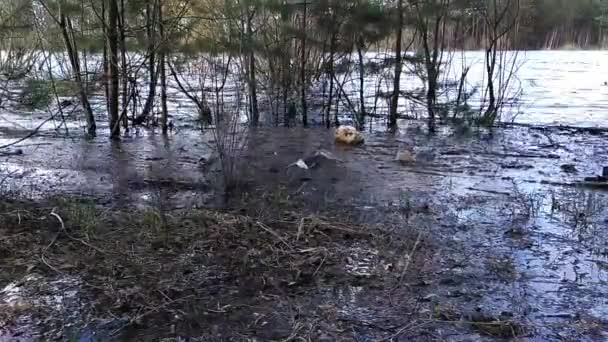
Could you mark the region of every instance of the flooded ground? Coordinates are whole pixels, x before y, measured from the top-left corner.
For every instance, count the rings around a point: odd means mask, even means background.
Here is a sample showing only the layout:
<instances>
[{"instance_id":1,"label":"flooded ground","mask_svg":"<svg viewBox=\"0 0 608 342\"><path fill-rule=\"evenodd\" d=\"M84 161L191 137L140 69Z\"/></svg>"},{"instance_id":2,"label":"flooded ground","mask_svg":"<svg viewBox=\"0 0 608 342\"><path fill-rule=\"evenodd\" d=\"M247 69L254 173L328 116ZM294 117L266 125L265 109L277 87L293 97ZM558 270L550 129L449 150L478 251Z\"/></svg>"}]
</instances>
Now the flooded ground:
<instances>
[{"instance_id":1,"label":"flooded ground","mask_svg":"<svg viewBox=\"0 0 608 342\"><path fill-rule=\"evenodd\" d=\"M375 239L337 237L311 224L315 238L303 242L301 229L280 231L284 225L277 223L268 230L255 230L259 240L274 241L268 265L254 264L270 284L256 284L259 274L247 273L249 278L235 279L243 270L231 267L240 236L232 231L227 245L184 227L187 238L162 252L163 262L144 259L132 263L154 275L166 273L175 280L199 283L173 293L174 282L142 284L155 294L135 289L121 262L106 267L128 280L112 284L123 299L150 305L132 308L100 301L108 295L91 285L91 279L104 283L94 269L87 268L88 280L69 272L77 267L59 258L70 249L54 251L65 268L53 270L43 260L61 227L47 207L38 231L7 232L0 227L0 245L10 242L35 263L1 263L0 308L11 307L0 314L0 341L63 340L75 341L144 340L210 340L228 335L233 340L289 340L298 337L325 341L432 340L451 341L500 339L597 341L608 339L608 193L603 185L584 182L585 177L597 176L608 163L607 132L513 126L487 131L442 128L440 133L429 138L420 122L403 122L399 133L368 133L362 147L335 146L331 130L269 127L250 131L241 162L242 192L227 201L221 194L221 176L213 150L213 134L198 131L186 107L174 104L177 131L165 138L151 130L132 131L119 142L110 143L104 135L92 140L80 139L78 120L68 120L69 136L63 126L56 132L52 120L37 135L0 152L0 187L3 193L44 202L54 196L85 197L93 208L80 216L87 218L97 211L145 213L150 208L161 208L176 217L203 208L227 206L250 217L272 217L274 209L293 205L301 216L275 219L288 221L292 229L301 218L332 214L360 229L383 234L382 243ZM604 99L608 88L602 85L605 74L598 64L606 52L528 52L521 80L525 82L523 103L527 104L519 121L584 126L605 126ZM311 253L304 268L308 276L323 272L321 281L293 285L294 280L267 270L291 257L280 252L285 243ZM0 132L0 145L14 142L43 120L43 115L4 114ZM117 240L126 244L111 245L129 259L127 240L151 239L153 234L132 236L110 229L98 243ZM331 152L332 160L320 158L317 166L306 171L289 165L320 150ZM417 162L404 165L393 160L398 150L412 150ZM253 233L239 248L267 251ZM7 209L2 215L19 222L26 217L28 213ZM330 270L325 269L321 250L333 250ZM2 247L0 257L8 261L15 251ZM204 259L217 251L230 250L215 259ZM24 237L37 240L36 249L25 243ZM95 265L99 261L85 253L86 262ZM134 311L134 317L118 314Z\"/></svg>"},{"instance_id":2,"label":"flooded ground","mask_svg":"<svg viewBox=\"0 0 608 342\"><path fill-rule=\"evenodd\" d=\"M495 318L505 314L510 319L515 318L530 329L528 338L541 340L554 339L591 340L607 338L606 331L607 251L608 224L607 191L584 187L580 182L584 177L597 175L608 161L607 136L575 133L565 130L534 130L515 128L502 130L491 136L486 133L465 136L445 132L443 136L431 138L417 134L415 127L396 135L375 135L368 138L365 147L358 149L333 149L334 154L346 161L346 181L334 180L335 188L315 183L316 177L332 177L324 174L321 167L301 191L315 198L312 203L319 203L318 192L324 192L325 203L358 203L360 219L367 222L386 222L391 217L398 217L404 229L414 227L439 246L436 273L421 275L430 283L423 285L426 300L432 302L430 310L447 311L445 320L469 320L473 312ZM440 319L434 337L444 340L462 340L464 333L455 326L445 327ZM412 146L419 160L413 165L405 166L393 161L397 149Z\"/></svg>"},{"instance_id":3,"label":"flooded ground","mask_svg":"<svg viewBox=\"0 0 608 342\"><path fill-rule=\"evenodd\" d=\"M403 232L411 239L418 231L427 247L423 263L411 268L423 273L407 275L408 296L414 295L415 302L407 301L418 323L395 335L395 339L445 340L490 339L502 336L522 336L531 340L596 340L606 339L608 275L608 192L579 183L586 177L597 175L608 162L607 135L557 129L503 128L492 133L480 131L464 133L447 128L436 137L428 137L414 121L395 134L381 133L367 135L365 145L355 148L334 145L331 132L320 129L260 129L250 132L242 168L247 196L263 198L280 192L289 199L303 204L307 212L341 212L355 221L376 229ZM100 206L114 209L155 207L161 199L170 210L217 206L217 168L206 163L211 159L208 144L212 137L193 132L165 137L144 132L111 145L106 140L68 141L63 138L36 137L19 147L24 154L5 157L2 166L6 186L35 198L56 194L77 195L95 199ZM377 340L397 333L405 324L395 311L404 310L403 303L379 301L388 284L326 289L308 300L331 302L339 311L338 317L359 327L352 333L361 340ZM336 160L321 159L318 166L307 171L288 166L299 158L313 155L316 150L330 151ZM345 258L345 267L356 270L363 265L387 261L366 250L363 256L357 256L356 247ZM393 160L398 149L411 149L418 160L407 166ZM16 283L2 284L4 300L16 291ZM46 286L66 281L71 289L75 282L57 278ZM143 329L143 340L151 339L149 330ZM273 210L252 205L247 210ZM67 291L63 284L50 293ZM105 324L119 324L111 319ZM502 322L500 327L489 323Z\"/></svg>"}]
</instances>

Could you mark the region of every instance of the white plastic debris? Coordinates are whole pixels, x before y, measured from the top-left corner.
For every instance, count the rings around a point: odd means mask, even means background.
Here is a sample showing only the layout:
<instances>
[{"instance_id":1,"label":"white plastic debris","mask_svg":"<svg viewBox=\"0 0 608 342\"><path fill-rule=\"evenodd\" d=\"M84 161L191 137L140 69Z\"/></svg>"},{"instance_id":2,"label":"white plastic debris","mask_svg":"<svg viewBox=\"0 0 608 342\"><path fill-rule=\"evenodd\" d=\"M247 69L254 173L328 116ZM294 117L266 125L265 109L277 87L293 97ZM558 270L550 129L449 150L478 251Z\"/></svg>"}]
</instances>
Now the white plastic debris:
<instances>
[{"instance_id":1,"label":"white plastic debris","mask_svg":"<svg viewBox=\"0 0 608 342\"><path fill-rule=\"evenodd\" d=\"M287 168L289 168L295 166L299 167L300 168L305 170L309 170L309 167L303 159L298 159L297 161L288 165Z\"/></svg>"}]
</instances>

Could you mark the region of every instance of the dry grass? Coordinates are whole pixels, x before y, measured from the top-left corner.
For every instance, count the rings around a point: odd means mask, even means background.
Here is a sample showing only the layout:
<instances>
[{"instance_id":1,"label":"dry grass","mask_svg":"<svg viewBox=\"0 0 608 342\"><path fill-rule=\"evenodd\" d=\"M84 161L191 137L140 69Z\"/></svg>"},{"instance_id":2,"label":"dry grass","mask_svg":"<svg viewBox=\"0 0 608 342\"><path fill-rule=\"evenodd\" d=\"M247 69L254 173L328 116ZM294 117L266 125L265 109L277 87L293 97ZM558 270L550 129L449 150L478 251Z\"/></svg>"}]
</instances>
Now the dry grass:
<instances>
[{"instance_id":1,"label":"dry grass","mask_svg":"<svg viewBox=\"0 0 608 342\"><path fill-rule=\"evenodd\" d=\"M507 255L505 256L488 258L485 262L485 266L488 271L495 275L500 279L506 281L514 281L517 277L517 269L512 257Z\"/></svg>"},{"instance_id":2,"label":"dry grass","mask_svg":"<svg viewBox=\"0 0 608 342\"><path fill-rule=\"evenodd\" d=\"M373 233L363 226L333 217L300 214L294 211L281 211L264 220L227 211L203 210L184 212L161 212L157 209L125 212L111 212L97 208L91 202L61 200L45 205L27 203L5 202L0 204L0 225L2 229L0 243L1 266L0 287L34 273L42 274L46 279L69 276L81 279L84 292L95 299L86 310L87 317L120 319L121 323L109 332L115 336L153 329L158 336L170 336L177 330L205 336L214 336L213 326L221 326L230 336L251 337L270 332L284 339L305 335L313 339L318 332L314 322L324 316L315 309L305 314L303 306L329 290L352 285L381 289L397 282L403 275L398 265L399 250L412 250L410 241L386 243L386 238ZM63 321L45 329L66 335ZM357 255L365 255L365 267L358 267ZM271 324L270 317L282 323ZM411 271L418 265L407 264ZM40 315L52 315L49 310ZM341 333L349 336L349 329Z\"/></svg>"}]
</instances>

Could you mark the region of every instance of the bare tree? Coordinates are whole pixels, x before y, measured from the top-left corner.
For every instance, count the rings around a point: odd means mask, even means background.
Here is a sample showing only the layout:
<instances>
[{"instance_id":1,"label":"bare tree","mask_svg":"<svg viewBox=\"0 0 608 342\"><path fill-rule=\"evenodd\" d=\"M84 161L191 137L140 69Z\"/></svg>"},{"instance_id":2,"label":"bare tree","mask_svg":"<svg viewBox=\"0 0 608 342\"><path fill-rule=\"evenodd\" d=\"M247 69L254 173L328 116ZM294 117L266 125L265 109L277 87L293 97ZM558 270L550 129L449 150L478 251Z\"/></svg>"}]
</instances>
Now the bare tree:
<instances>
[{"instance_id":1,"label":"bare tree","mask_svg":"<svg viewBox=\"0 0 608 342\"><path fill-rule=\"evenodd\" d=\"M161 85L161 128L163 134L167 134L168 130L168 120L167 97L166 63L166 54L165 33L165 29L163 19L163 5L161 1L157 2L158 7L157 12L158 12L159 30L159 35L162 43L159 50L159 69Z\"/></svg>"},{"instance_id":2,"label":"bare tree","mask_svg":"<svg viewBox=\"0 0 608 342\"><path fill-rule=\"evenodd\" d=\"M122 104L122 110L121 117L123 128L128 131L128 121L127 114L129 103L128 85L129 79L127 59L126 34L126 19L125 0L120 0L119 32L120 36L119 42L120 46L121 62L121 80L122 96L121 100Z\"/></svg>"},{"instance_id":3,"label":"bare tree","mask_svg":"<svg viewBox=\"0 0 608 342\"><path fill-rule=\"evenodd\" d=\"M509 42L506 36L515 29L518 20L520 7L520 0L490 0L481 12L486 28L485 57L486 79L488 101L487 106L482 117L481 122L486 125L491 125L496 121L500 113L503 103L505 93L509 85L513 72L516 63L515 59L507 63L505 59Z\"/></svg>"},{"instance_id":4,"label":"bare tree","mask_svg":"<svg viewBox=\"0 0 608 342\"><path fill-rule=\"evenodd\" d=\"M250 107L251 125L256 127L259 123L259 113L257 92L256 67L253 26L253 20L256 13L256 9L250 9L248 5L246 13L247 18L246 21L246 34L248 70L249 72L248 79L249 87Z\"/></svg>"},{"instance_id":5,"label":"bare tree","mask_svg":"<svg viewBox=\"0 0 608 342\"><path fill-rule=\"evenodd\" d=\"M156 88L158 81L156 70L156 40L157 6L151 3L153 1L151 0L146 1L145 16L145 25L147 44L147 57L149 78L148 85L148 93L142 113L135 120L134 124L143 123L152 111L153 110L156 93Z\"/></svg>"},{"instance_id":6,"label":"bare tree","mask_svg":"<svg viewBox=\"0 0 608 342\"><path fill-rule=\"evenodd\" d=\"M302 117L302 123L305 128L308 124L308 111L306 99L306 88L307 84L306 79L306 42L307 36L306 32L307 26L307 4L306 0L304 0L303 5L302 17L301 24L301 44L300 73L300 90Z\"/></svg>"},{"instance_id":7,"label":"bare tree","mask_svg":"<svg viewBox=\"0 0 608 342\"><path fill-rule=\"evenodd\" d=\"M85 117L87 124L87 134L91 136L96 136L96 125L93 113L88 97L87 88L82 77L78 47L74 35L74 31L72 23L61 2L58 2L58 9L59 13L56 17L44 1L40 1L41 5L45 8L46 12L59 27L61 31L66 50L78 90L79 99L85 112Z\"/></svg>"},{"instance_id":8,"label":"bare tree","mask_svg":"<svg viewBox=\"0 0 608 342\"><path fill-rule=\"evenodd\" d=\"M107 36L108 52L109 56L108 61L108 73L107 77L108 87L108 111L111 134L111 138L118 138L120 135L119 108L119 94L118 41L118 16L119 12L117 0L109 0L108 13Z\"/></svg>"},{"instance_id":9,"label":"bare tree","mask_svg":"<svg viewBox=\"0 0 608 342\"><path fill-rule=\"evenodd\" d=\"M397 115L400 92L400 80L403 66L402 55L403 25L404 27L404 11L403 0L398 0L397 5L397 19L395 51L395 62L393 84L393 92L391 97L391 101L388 124L389 128L396 128L397 124Z\"/></svg>"},{"instance_id":10,"label":"bare tree","mask_svg":"<svg viewBox=\"0 0 608 342\"><path fill-rule=\"evenodd\" d=\"M364 57L363 52L365 48L365 40L362 34L357 39L357 48L359 71L359 107L359 112L357 116L357 122L359 129L363 129L365 124L365 119L367 114L365 104L365 72Z\"/></svg>"},{"instance_id":11,"label":"bare tree","mask_svg":"<svg viewBox=\"0 0 608 342\"><path fill-rule=\"evenodd\" d=\"M288 108L289 104L289 95L292 82L291 67L291 42L292 38L290 33L288 31L290 17L288 8L288 4L285 0L282 4L281 13L281 58L282 62L281 69L282 78L281 82L283 110L284 116L284 125L289 127L291 119Z\"/></svg>"},{"instance_id":12,"label":"bare tree","mask_svg":"<svg viewBox=\"0 0 608 342\"><path fill-rule=\"evenodd\" d=\"M443 54L445 49L446 39L446 28L447 16L450 4L450 0L428 0L424 1L414 1L413 6L416 18L416 27L419 33L424 55L424 63L426 74L426 104L428 116L428 126L429 132L434 132L436 128L436 107L438 83L438 79L443 61Z\"/></svg>"},{"instance_id":13,"label":"bare tree","mask_svg":"<svg viewBox=\"0 0 608 342\"><path fill-rule=\"evenodd\" d=\"M329 128L330 126L330 115L332 107L332 103L334 95L335 66L335 59L337 39L337 33L332 31L330 38L329 49L329 59L327 63L327 70L329 81L329 90L327 107L326 120L326 127ZM335 122L336 127L339 123Z\"/></svg>"}]
</instances>

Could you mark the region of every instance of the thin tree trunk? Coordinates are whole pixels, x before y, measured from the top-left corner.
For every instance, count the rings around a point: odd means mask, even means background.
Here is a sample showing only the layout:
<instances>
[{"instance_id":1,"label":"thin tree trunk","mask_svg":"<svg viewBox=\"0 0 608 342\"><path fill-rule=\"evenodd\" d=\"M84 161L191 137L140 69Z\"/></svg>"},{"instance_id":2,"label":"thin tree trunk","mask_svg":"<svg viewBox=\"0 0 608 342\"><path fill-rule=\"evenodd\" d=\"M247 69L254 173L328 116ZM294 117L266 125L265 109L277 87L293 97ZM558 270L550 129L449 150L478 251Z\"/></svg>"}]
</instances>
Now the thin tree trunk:
<instances>
[{"instance_id":1,"label":"thin tree trunk","mask_svg":"<svg viewBox=\"0 0 608 342\"><path fill-rule=\"evenodd\" d=\"M334 87L334 73L335 75L334 66L335 49L336 41L336 34L332 33L330 40L328 70L328 76L330 81L329 85L329 89L328 104L326 110L326 127L330 129L331 114L332 104L334 92L333 93ZM336 121L336 125L338 124Z\"/></svg>"},{"instance_id":2,"label":"thin tree trunk","mask_svg":"<svg viewBox=\"0 0 608 342\"><path fill-rule=\"evenodd\" d=\"M120 39L121 61L121 65L122 71L121 75L122 87L122 112L121 114L122 124L126 132L128 129L128 120L127 116L128 106L128 97L129 99L128 90L128 68L127 64L126 51L125 16L125 5L124 0L120 0Z\"/></svg>"},{"instance_id":3,"label":"thin tree trunk","mask_svg":"<svg viewBox=\"0 0 608 342\"><path fill-rule=\"evenodd\" d=\"M281 59L282 59L282 66L281 70L282 74L282 98L284 118L284 124L287 128L290 124L290 117L288 107L288 98L290 83L290 44L289 35L287 29L289 26L289 16L284 8L281 13L282 30L282 34L283 52ZM287 6L284 2L282 6Z\"/></svg>"},{"instance_id":4,"label":"thin tree trunk","mask_svg":"<svg viewBox=\"0 0 608 342\"><path fill-rule=\"evenodd\" d=\"M496 118L497 109L496 106L496 100L494 82L494 73L497 61L496 59L498 39L499 39L498 34L499 16L496 1L493 2L493 13L491 18L488 22L488 42L486 50L486 63L487 89L489 96L489 103L483 117L484 124L492 124Z\"/></svg>"},{"instance_id":5,"label":"thin tree trunk","mask_svg":"<svg viewBox=\"0 0 608 342\"><path fill-rule=\"evenodd\" d=\"M288 111L288 71L289 67L288 66L288 62L284 64L283 63L282 74L283 72L282 91L282 98L284 117L284 125L289 128L290 123L290 119ZM286 60L288 59L284 57Z\"/></svg>"},{"instance_id":6,"label":"thin tree trunk","mask_svg":"<svg viewBox=\"0 0 608 342\"><path fill-rule=\"evenodd\" d=\"M149 0L146 5L146 31L148 43L147 51L149 79L148 86L149 86L147 98L142 112L136 121L136 123L142 123L149 116L153 109L156 92L157 79L156 66L156 38L155 40L156 34L155 32L156 28L156 6L152 6Z\"/></svg>"},{"instance_id":7,"label":"thin tree trunk","mask_svg":"<svg viewBox=\"0 0 608 342\"><path fill-rule=\"evenodd\" d=\"M327 84L326 80L323 80L322 87L322 99L321 97L322 102L321 111L323 115L323 122L324 120L327 128L331 126L329 117L325 116L326 110L326 102L325 102L327 91ZM324 39L323 42L321 54L321 61L322 69L325 74L326 77L327 75L326 64L325 58L327 51L327 39ZM324 73L320 73L321 75Z\"/></svg>"},{"instance_id":8,"label":"thin tree trunk","mask_svg":"<svg viewBox=\"0 0 608 342\"><path fill-rule=\"evenodd\" d=\"M436 119L435 116L436 93L437 85L437 73L434 65L429 67L428 74L428 82L427 99L428 123L428 128L429 132L435 132Z\"/></svg>"},{"instance_id":9,"label":"thin tree trunk","mask_svg":"<svg viewBox=\"0 0 608 342\"><path fill-rule=\"evenodd\" d=\"M257 94L256 76L256 72L255 55L253 51L249 51L249 60L250 82L251 109L252 123L253 126L258 126L259 122L259 114Z\"/></svg>"},{"instance_id":10,"label":"thin tree trunk","mask_svg":"<svg viewBox=\"0 0 608 342\"><path fill-rule=\"evenodd\" d=\"M391 100L391 104L390 108L388 126L393 129L397 127L397 113L400 91L400 81L402 69L402 41L403 19L403 0L398 0L398 25L396 33L395 58L395 68L393 84L393 92Z\"/></svg>"},{"instance_id":11,"label":"thin tree trunk","mask_svg":"<svg viewBox=\"0 0 608 342\"><path fill-rule=\"evenodd\" d=\"M306 44L307 10L307 5L306 0L304 0L304 4L301 29L302 33L301 46L301 81L301 96L302 118L302 122L304 127L308 126L307 106L306 97Z\"/></svg>"},{"instance_id":12,"label":"thin tree trunk","mask_svg":"<svg viewBox=\"0 0 608 342\"><path fill-rule=\"evenodd\" d=\"M435 132L436 120L436 116L435 109L436 105L437 81L439 73L440 63L439 57L443 52L444 47L445 31L440 32L443 23L445 23L443 15L444 8L439 9L434 20L434 24L432 28L429 27L428 19L422 12L420 8L416 5L417 19L417 26L421 34L423 47L427 82L426 104L428 115L428 119L427 123L429 132ZM441 6L447 6L442 1ZM432 32L432 38L429 36ZM432 45L430 45L432 39Z\"/></svg>"},{"instance_id":13,"label":"thin tree trunk","mask_svg":"<svg viewBox=\"0 0 608 342\"><path fill-rule=\"evenodd\" d=\"M118 0L109 0L108 17L108 35L107 39L109 56L108 75L108 97L109 107L108 109L111 138L118 138L120 135L119 114L119 110L118 106L119 102L119 81L118 58L118 34L117 30L118 26Z\"/></svg>"},{"instance_id":14,"label":"thin tree trunk","mask_svg":"<svg viewBox=\"0 0 608 342\"><path fill-rule=\"evenodd\" d=\"M439 73L440 64L438 56L443 53L443 39L445 39L445 31L440 33L441 23L444 22L443 14L439 14L436 18L433 34L433 46L432 55L429 60L430 62L427 67L428 81L427 102L428 116L429 114L428 125L429 132L435 132L436 126L436 115L437 81Z\"/></svg>"},{"instance_id":15,"label":"thin tree trunk","mask_svg":"<svg viewBox=\"0 0 608 342\"><path fill-rule=\"evenodd\" d=\"M163 10L162 9L163 5L160 0L158 3L158 11L159 33L160 39L162 43L159 50L159 61L161 88L161 125L162 133L166 135L168 131L168 120L167 97L166 67L166 52L164 31L163 14Z\"/></svg>"},{"instance_id":16,"label":"thin tree trunk","mask_svg":"<svg viewBox=\"0 0 608 342\"><path fill-rule=\"evenodd\" d=\"M338 128L340 124L339 117L340 104L342 95L342 86L338 80L336 80L337 82L338 89L336 89L337 95L334 113L334 126Z\"/></svg>"},{"instance_id":17,"label":"thin tree trunk","mask_svg":"<svg viewBox=\"0 0 608 342\"><path fill-rule=\"evenodd\" d=\"M109 69L108 60L107 29L106 23L107 17L107 9L106 4L107 0L101 0L101 17L103 22L102 27L103 37L104 41L103 48L103 73L102 78L104 86L104 91L106 106L106 110L108 113L110 107L109 98L108 69Z\"/></svg>"},{"instance_id":18,"label":"thin tree trunk","mask_svg":"<svg viewBox=\"0 0 608 342\"><path fill-rule=\"evenodd\" d=\"M365 91L364 78L365 77L364 70L364 60L363 51L365 43L363 36L359 36L357 49L359 61L359 77L360 85L359 89L360 105L360 109L359 113L357 117L357 122L360 130L363 130L365 125L366 112L365 103L365 96L364 89Z\"/></svg>"},{"instance_id":19,"label":"thin tree trunk","mask_svg":"<svg viewBox=\"0 0 608 342\"><path fill-rule=\"evenodd\" d=\"M79 60L78 52L75 40L71 39L68 30L68 25L71 30L71 24L69 20L62 11L60 15L60 25L64 41L70 62L75 78L78 89L79 98L82 106L85 112L85 116L87 124L87 134L94 137L96 134L96 123L88 97L86 86L82 79L81 70Z\"/></svg>"},{"instance_id":20,"label":"thin tree trunk","mask_svg":"<svg viewBox=\"0 0 608 342\"><path fill-rule=\"evenodd\" d=\"M463 70L461 74L461 77L459 81L456 103L455 109L453 117L454 119L460 113L461 109L461 105L463 98L464 87L467 75L470 69L470 67L466 66ZM465 100L466 102L466 97Z\"/></svg>"},{"instance_id":21,"label":"thin tree trunk","mask_svg":"<svg viewBox=\"0 0 608 342\"><path fill-rule=\"evenodd\" d=\"M484 119L485 123L493 122L493 118L495 117L496 109L496 100L494 82L494 70L496 63L496 50L493 43L491 44L489 49L486 52L486 61L487 79L487 83L489 99L488 106L484 115Z\"/></svg>"},{"instance_id":22,"label":"thin tree trunk","mask_svg":"<svg viewBox=\"0 0 608 342\"><path fill-rule=\"evenodd\" d=\"M250 105L251 125L255 127L259 125L259 114L257 94L256 73L256 69L255 56L253 44L253 27L252 29L254 13L253 11L252 13L248 14L247 29L248 56L249 68L249 81L250 101Z\"/></svg>"}]
</instances>

